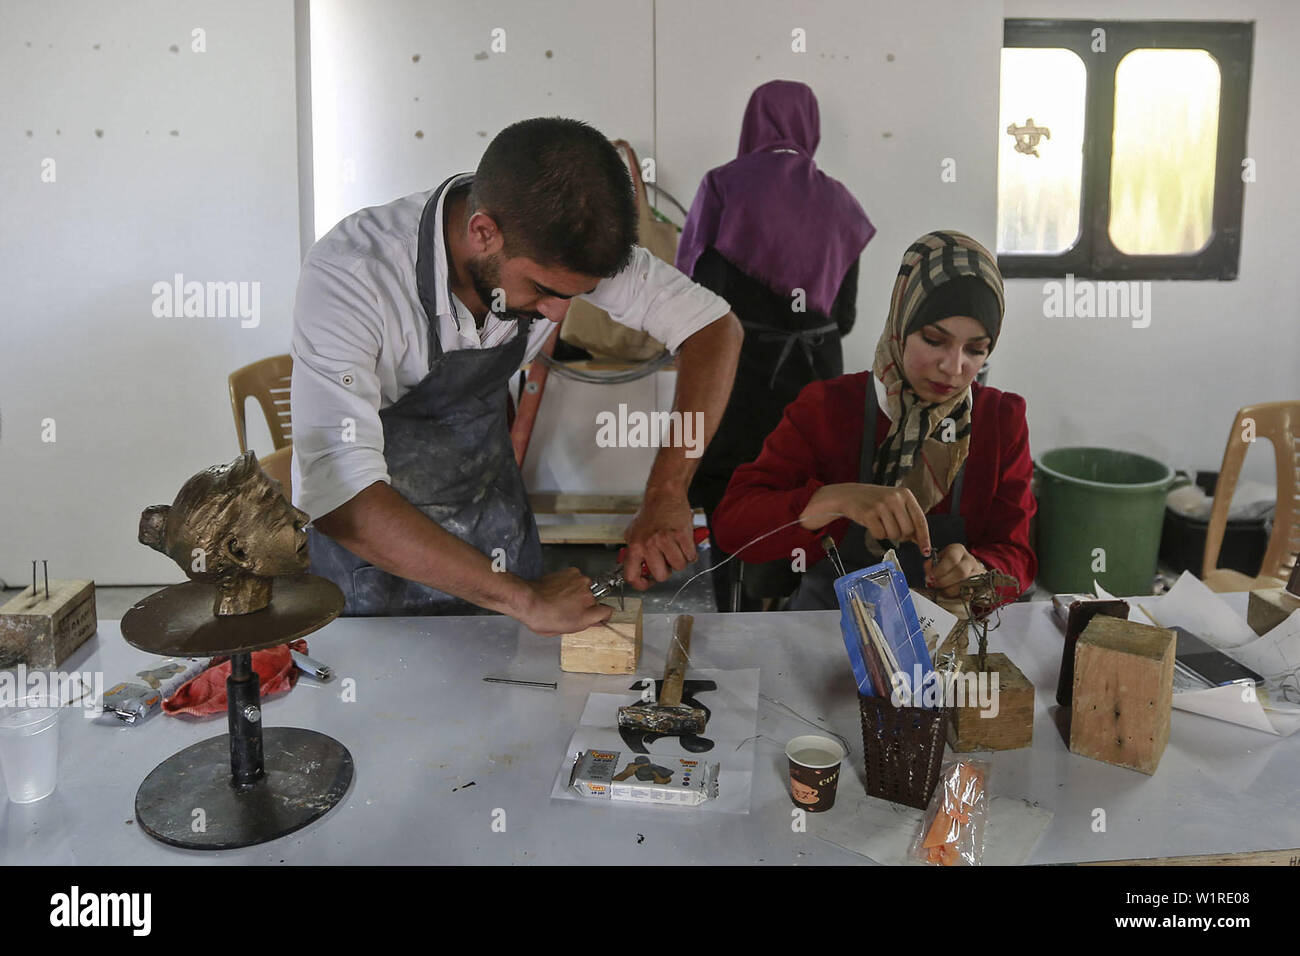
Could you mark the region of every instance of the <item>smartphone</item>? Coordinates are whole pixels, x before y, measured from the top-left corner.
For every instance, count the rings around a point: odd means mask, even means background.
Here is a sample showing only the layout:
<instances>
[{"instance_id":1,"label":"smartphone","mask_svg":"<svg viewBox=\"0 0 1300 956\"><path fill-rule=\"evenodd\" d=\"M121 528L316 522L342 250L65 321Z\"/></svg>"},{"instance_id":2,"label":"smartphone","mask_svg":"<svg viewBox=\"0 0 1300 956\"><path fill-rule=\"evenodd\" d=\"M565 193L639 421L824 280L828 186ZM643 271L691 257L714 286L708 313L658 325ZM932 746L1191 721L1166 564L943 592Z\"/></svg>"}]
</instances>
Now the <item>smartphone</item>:
<instances>
[{"instance_id":1,"label":"smartphone","mask_svg":"<svg viewBox=\"0 0 1300 956\"><path fill-rule=\"evenodd\" d=\"M1234 683L1249 682L1256 685L1263 684L1264 678L1212 646L1185 628L1175 626L1171 628L1177 635L1176 654L1176 667L1211 686L1222 686Z\"/></svg>"}]
</instances>

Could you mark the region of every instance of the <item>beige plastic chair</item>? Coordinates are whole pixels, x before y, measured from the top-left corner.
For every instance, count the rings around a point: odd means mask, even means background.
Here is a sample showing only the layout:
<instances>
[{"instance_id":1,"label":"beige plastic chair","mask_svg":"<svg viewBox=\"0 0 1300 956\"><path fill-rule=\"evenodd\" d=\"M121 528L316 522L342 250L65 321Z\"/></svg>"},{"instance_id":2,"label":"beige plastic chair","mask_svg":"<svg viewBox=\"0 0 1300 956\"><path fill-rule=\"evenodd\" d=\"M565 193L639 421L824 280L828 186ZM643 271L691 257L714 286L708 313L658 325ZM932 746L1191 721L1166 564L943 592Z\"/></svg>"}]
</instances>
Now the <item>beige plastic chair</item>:
<instances>
[{"instance_id":1,"label":"beige plastic chair","mask_svg":"<svg viewBox=\"0 0 1300 956\"><path fill-rule=\"evenodd\" d=\"M289 445L278 449L266 456L259 459L259 464L264 472L271 478L279 482L285 498L291 500L291 468L292 446Z\"/></svg>"},{"instance_id":2,"label":"beige plastic chair","mask_svg":"<svg viewBox=\"0 0 1300 956\"><path fill-rule=\"evenodd\" d=\"M1207 532L1201 577L1210 589L1218 592L1239 591L1281 586L1290 575L1300 548L1300 448L1297 444L1297 434L1300 430L1300 401L1266 403L1244 407L1238 412L1227 441ZM1226 527L1229 505L1250 443L1242 438L1252 420L1255 436L1272 442L1276 459L1277 497L1273 528L1258 576L1254 578L1229 569L1219 569L1217 564Z\"/></svg>"},{"instance_id":3,"label":"beige plastic chair","mask_svg":"<svg viewBox=\"0 0 1300 956\"><path fill-rule=\"evenodd\" d=\"M248 397L255 397L262 408L275 450L291 445L292 436L290 413L290 382L292 370L292 360L290 354L271 356L243 367L228 375L229 390L240 452L247 451L245 407Z\"/></svg>"}]
</instances>

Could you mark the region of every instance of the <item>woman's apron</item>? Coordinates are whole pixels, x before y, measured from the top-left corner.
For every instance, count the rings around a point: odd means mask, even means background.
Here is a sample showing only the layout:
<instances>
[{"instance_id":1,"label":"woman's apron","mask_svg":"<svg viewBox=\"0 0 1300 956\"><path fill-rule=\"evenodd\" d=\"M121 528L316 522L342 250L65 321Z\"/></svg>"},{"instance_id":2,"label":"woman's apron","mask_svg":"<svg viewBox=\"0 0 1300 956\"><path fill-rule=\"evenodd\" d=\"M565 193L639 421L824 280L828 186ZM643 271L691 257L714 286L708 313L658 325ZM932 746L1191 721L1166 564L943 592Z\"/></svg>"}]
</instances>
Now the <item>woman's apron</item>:
<instances>
[{"instance_id":1,"label":"woman's apron","mask_svg":"<svg viewBox=\"0 0 1300 956\"><path fill-rule=\"evenodd\" d=\"M498 347L444 352L439 341L435 300L425 278L432 282L437 203L449 180L428 199L421 218L416 271L419 296L428 319L430 354L428 375L396 402L379 412L384 434L384 452L392 488L437 524L489 557L504 557L504 569L530 581L541 575L541 546L537 528L515 458L507 422L507 383L523 362L532 320L521 320L518 335ZM483 614L484 610L426 585L400 578L369 564L327 536L309 528L311 571L332 580L345 594L345 616Z\"/></svg>"},{"instance_id":2,"label":"woman's apron","mask_svg":"<svg viewBox=\"0 0 1300 956\"><path fill-rule=\"evenodd\" d=\"M803 574L799 587L789 601L788 610L836 609L839 603L832 584L839 574L827 556ZM952 543L967 544L964 520L960 514L960 507L965 467L963 462L951 490L950 514L926 515L932 549L937 552ZM878 405L873 374L867 376L862 450L858 479L860 483L874 484L874 455ZM868 551L866 545L868 531L856 522L851 524L837 548L846 573L879 562ZM924 560L917 545L909 540L895 549L909 586L915 588L924 587Z\"/></svg>"}]
</instances>

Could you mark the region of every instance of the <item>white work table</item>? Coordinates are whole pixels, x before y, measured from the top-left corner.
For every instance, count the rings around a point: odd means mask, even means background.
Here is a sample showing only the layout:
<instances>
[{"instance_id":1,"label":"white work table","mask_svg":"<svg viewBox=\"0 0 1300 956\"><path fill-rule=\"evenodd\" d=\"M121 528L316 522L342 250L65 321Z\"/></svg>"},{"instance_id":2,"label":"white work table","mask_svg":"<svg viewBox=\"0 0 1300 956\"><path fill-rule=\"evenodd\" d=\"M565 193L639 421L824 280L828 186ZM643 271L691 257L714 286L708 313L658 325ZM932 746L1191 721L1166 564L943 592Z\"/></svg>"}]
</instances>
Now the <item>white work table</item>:
<instances>
[{"instance_id":1,"label":"white work table","mask_svg":"<svg viewBox=\"0 0 1300 956\"><path fill-rule=\"evenodd\" d=\"M298 832L261 846L222 852L186 851L154 842L134 821L135 790L152 767L181 748L226 731L225 716L196 721L157 714L139 727L104 727L71 711L62 718L58 790L32 805L0 804L0 864L419 864L423 863L716 864L863 863L865 858L820 839L812 814L806 832L792 832L783 743L813 729L766 699L759 701L759 739L719 760L754 760L753 795L748 815L552 800L550 791L589 692L626 690L630 679L560 673L557 640L537 637L506 617L465 618L339 619L308 638L311 655L336 670L329 684L303 677L292 692L264 702L264 726L301 726L331 735L349 748L357 765L353 783L340 805ZM1006 607L989 647L1006 651L1037 688L1033 747L991 755L991 792L1025 799L1055 814L1028 862L1051 863L1226 853L1300 847L1300 734L1287 740L1175 710L1170 741L1154 777L1069 754L1053 721L1062 636L1046 601ZM695 614L693 667L761 668L760 692L849 739L852 749L833 815L863 794L862 741L854 683L834 612ZM100 621L98 634L60 670L102 671L108 687L155 659L126 645L115 621ZM661 676L671 616L647 616L642 674ZM483 682L484 675L559 682L557 691ZM1093 810L1106 809L1106 832L1093 832ZM356 702L342 700L344 678L355 679ZM1229 603L1244 608L1244 595L1231 595Z\"/></svg>"}]
</instances>

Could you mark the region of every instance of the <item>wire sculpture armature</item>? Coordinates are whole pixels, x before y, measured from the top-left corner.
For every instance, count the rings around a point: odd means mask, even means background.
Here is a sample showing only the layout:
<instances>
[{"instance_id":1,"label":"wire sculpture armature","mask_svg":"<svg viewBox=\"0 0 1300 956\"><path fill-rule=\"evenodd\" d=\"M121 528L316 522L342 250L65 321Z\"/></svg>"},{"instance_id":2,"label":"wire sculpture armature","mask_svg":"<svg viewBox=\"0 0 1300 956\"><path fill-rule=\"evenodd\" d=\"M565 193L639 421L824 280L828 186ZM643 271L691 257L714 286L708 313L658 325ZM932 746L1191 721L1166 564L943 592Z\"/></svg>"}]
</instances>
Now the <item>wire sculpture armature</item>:
<instances>
[{"instance_id":1,"label":"wire sculpture armature","mask_svg":"<svg viewBox=\"0 0 1300 956\"><path fill-rule=\"evenodd\" d=\"M988 570L967 578L958 585L958 595L965 613L943 644L942 650L957 653L965 653L969 645L969 632L974 631L977 639L979 672L985 671L987 664L987 636L989 631L1000 625L1000 605L1007 602L1000 598L998 592L1003 589L1014 589L1019 592L1019 582L1016 577L996 570ZM990 628L989 617L995 615L995 622Z\"/></svg>"}]
</instances>

